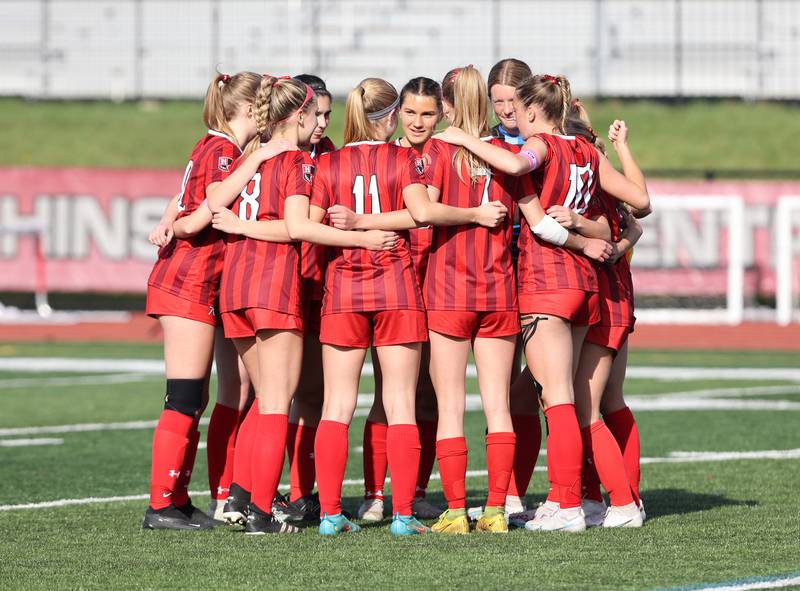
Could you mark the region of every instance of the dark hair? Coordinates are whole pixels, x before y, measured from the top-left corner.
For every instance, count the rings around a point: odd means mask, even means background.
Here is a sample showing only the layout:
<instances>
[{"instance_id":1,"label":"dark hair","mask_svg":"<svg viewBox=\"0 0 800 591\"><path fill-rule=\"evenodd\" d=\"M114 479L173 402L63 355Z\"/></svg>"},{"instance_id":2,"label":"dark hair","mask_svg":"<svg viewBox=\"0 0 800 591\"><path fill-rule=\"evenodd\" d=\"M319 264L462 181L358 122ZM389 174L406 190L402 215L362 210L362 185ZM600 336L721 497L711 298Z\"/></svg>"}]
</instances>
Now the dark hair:
<instances>
[{"instance_id":1,"label":"dark hair","mask_svg":"<svg viewBox=\"0 0 800 591\"><path fill-rule=\"evenodd\" d=\"M400 107L408 94L434 98L440 115L442 111L442 93L440 84L434 80L426 77L417 77L408 81L401 90L400 95Z\"/></svg>"},{"instance_id":2,"label":"dark hair","mask_svg":"<svg viewBox=\"0 0 800 591\"><path fill-rule=\"evenodd\" d=\"M324 96L331 99L332 97L326 86L326 83L318 76L310 74L301 74L293 77L295 79L311 87L314 92L317 96Z\"/></svg>"}]
</instances>

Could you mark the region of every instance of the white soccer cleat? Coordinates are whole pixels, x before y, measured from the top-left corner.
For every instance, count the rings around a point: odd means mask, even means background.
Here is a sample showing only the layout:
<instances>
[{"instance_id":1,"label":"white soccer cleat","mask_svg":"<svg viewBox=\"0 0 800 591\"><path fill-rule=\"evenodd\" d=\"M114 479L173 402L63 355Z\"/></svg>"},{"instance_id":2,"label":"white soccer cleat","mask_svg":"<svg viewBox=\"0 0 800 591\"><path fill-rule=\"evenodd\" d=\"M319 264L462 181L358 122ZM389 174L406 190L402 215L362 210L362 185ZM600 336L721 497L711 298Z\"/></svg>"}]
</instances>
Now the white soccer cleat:
<instances>
[{"instance_id":1,"label":"white soccer cleat","mask_svg":"<svg viewBox=\"0 0 800 591\"><path fill-rule=\"evenodd\" d=\"M633 528L642 527L643 523L642 517L639 506L635 503L631 503L623 506L613 506L609 507L602 525L606 528Z\"/></svg>"},{"instance_id":2,"label":"white soccer cleat","mask_svg":"<svg viewBox=\"0 0 800 591\"><path fill-rule=\"evenodd\" d=\"M574 508L562 509L559 508L554 511L543 512L542 516L527 523L525 527L531 531L560 531L574 533L583 532L586 528L586 524L582 509L579 506Z\"/></svg>"},{"instance_id":3,"label":"white soccer cleat","mask_svg":"<svg viewBox=\"0 0 800 591\"><path fill-rule=\"evenodd\" d=\"M474 522L478 520L483 514L483 506L479 506L477 507L471 507L467 508L467 516L470 522Z\"/></svg>"},{"instance_id":4,"label":"white soccer cleat","mask_svg":"<svg viewBox=\"0 0 800 591\"><path fill-rule=\"evenodd\" d=\"M413 500L412 511L415 516L420 519L436 519L443 512L441 508L436 507L430 503L424 498L416 498Z\"/></svg>"},{"instance_id":5,"label":"white soccer cleat","mask_svg":"<svg viewBox=\"0 0 800 591\"><path fill-rule=\"evenodd\" d=\"M547 500L545 502L540 504L535 510L531 510L520 514L519 519L515 519L515 521L521 520L522 518L529 517L524 524L517 527L524 527L532 531L538 530L540 522L559 510L559 503Z\"/></svg>"},{"instance_id":6,"label":"white soccer cleat","mask_svg":"<svg viewBox=\"0 0 800 591\"><path fill-rule=\"evenodd\" d=\"M220 500L212 499L209 503L208 515L215 519L215 520L224 522L225 520L223 513L225 502L224 500Z\"/></svg>"},{"instance_id":7,"label":"white soccer cleat","mask_svg":"<svg viewBox=\"0 0 800 591\"><path fill-rule=\"evenodd\" d=\"M604 501L599 502L589 499L583 499L581 502L581 507L583 511L587 528L594 527L598 527L602 526L607 512L607 507Z\"/></svg>"},{"instance_id":8,"label":"white soccer cleat","mask_svg":"<svg viewBox=\"0 0 800 591\"><path fill-rule=\"evenodd\" d=\"M358 519L366 521L378 522L384 520L384 503L383 499L376 499L365 499L360 506L357 513Z\"/></svg>"},{"instance_id":9,"label":"white soccer cleat","mask_svg":"<svg viewBox=\"0 0 800 591\"><path fill-rule=\"evenodd\" d=\"M526 508L524 503L524 499L518 496L507 495L505 503L505 514L507 518L514 514L522 513L526 512Z\"/></svg>"}]
</instances>

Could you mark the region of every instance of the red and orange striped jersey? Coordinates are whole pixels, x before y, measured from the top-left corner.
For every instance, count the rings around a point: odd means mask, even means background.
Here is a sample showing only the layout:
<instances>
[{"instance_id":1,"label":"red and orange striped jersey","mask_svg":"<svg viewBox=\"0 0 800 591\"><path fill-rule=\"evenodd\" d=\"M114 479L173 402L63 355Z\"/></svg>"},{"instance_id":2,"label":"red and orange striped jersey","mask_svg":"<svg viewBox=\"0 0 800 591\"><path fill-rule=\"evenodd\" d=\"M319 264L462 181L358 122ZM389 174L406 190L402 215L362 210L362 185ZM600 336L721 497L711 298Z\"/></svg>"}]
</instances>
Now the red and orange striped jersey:
<instances>
[{"instance_id":1,"label":"red and orange striped jersey","mask_svg":"<svg viewBox=\"0 0 800 591\"><path fill-rule=\"evenodd\" d=\"M311 203L325 209L335 204L341 204L358 213L379 213L404 209L402 190L414 183L424 184L424 165L411 150L382 142L369 141L350 143L339 150L320 156ZM373 251L357 248L332 248L326 275L322 314L402 309L423 310L423 303L410 257L407 232L402 232L395 249L388 251Z\"/></svg>"},{"instance_id":2,"label":"red and orange striped jersey","mask_svg":"<svg viewBox=\"0 0 800 591\"><path fill-rule=\"evenodd\" d=\"M582 215L587 213L596 190L599 161L597 150L581 137L546 134L535 135L547 145L547 152L543 164L531 174L535 190L545 211L553 205L563 205ZM597 280L593 265L588 258L565 247L556 246L535 236L523 216L519 240L518 287L520 293L529 293L546 290L576 289L597 292Z\"/></svg>"},{"instance_id":3,"label":"red and orange striped jersey","mask_svg":"<svg viewBox=\"0 0 800 591\"><path fill-rule=\"evenodd\" d=\"M463 181L453 161L459 147L432 139L425 146L426 159L429 163L426 172L426 183L440 190L440 202L445 205L463 208L475 207L494 201L500 201L509 209L506 218L497 228L488 228L474 224L455 226L438 226L434 228L431 249L423 292L426 308L430 310L483 311L512 311L518 308L511 249L512 228L516 200L535 192L529 177L515 177L490 168L481 169L475 183L471 179L466 163L461 163ZM487 138L490 143L504 147L502 140Z\"/></svg>"},{"instance_id":4,"label":"red and orange striped jersey","mask_svg":"<svg viewBox=\"0 0 800 591\"><path fill-rule=\"evenodd\" d=\"M303 284L303 300L321 301L324 289L324 277L328 254L327 247L307 242L301 242L301 272ZM336 150L336 145L326 136L321 139L319 143L312 147L311 156L316 161L323 154Z\"/></svg>"},{"instance_id":5,"label":"red and orange striped jersey","mask_svg":"<svg viewBox=\"0 0 800 591\"><path fill-rule=\"evenodd\" d=\"M246 308L261 308L301 316L300 244L296 243L276 243L235 235L228 235L220 291L220 311L225 312ZM311 195L314 173L314 164L309 154L303 151L296 150L283 153L263 163L232 205L231 210L242 219L259 221L283 219L286 198L293 195Z\"/></svg>"},{"instance_id":6,"label":"red and orange striped jersey","mask_svg":"<svg viewBox=\"0 0 800 591\"><path fill-rule=\"evenodd\" d=\"M615 264L595 263L598 283L598 292L601 318L600 325L605 326L619 326L632 327L634 323L634 296L631 272L628 257L623 255ZM619 241L627 225L627 213L619 201L598 188L597 201L609 223L613 242Z\"/></svg>"},{"instance_id":7,"label":"red and orange striped jersey","mask_svg":"<svg viewBox=\"0 0 800 591\"><path fill-rule=\"evenodd\" d=\"M221 235L209 225L192 238L176 238L159 250L157 260L148 280L148 284L191 301L211 306L217 298L225 244ZM193 149L183 177L178 205L179 210L178 219L187 216L203 205L206 198L206 189L210 184L224 180L231 173L235 160L241 155L241 150L234 139L218 131L209 130Z\"/></svg>"}]
</instances>

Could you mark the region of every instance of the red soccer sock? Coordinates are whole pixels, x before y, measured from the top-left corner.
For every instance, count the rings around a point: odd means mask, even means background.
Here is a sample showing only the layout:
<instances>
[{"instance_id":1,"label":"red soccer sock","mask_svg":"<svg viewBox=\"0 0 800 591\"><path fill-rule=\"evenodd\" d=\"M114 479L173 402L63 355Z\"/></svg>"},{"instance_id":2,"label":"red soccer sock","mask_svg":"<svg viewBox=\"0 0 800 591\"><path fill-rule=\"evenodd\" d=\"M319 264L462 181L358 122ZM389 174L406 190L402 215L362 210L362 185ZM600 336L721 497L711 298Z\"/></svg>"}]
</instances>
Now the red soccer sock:
<instances>
[{"instance_id":1,"label":"red soccer sock","mask_svg":"<svg viewBox=\"0 0 800 591\"><path fill-rule=\"evenodd\" d=\"M290 423L289 437L287 439L287 446L292 449L289 453L290 465L290 500L294 501L301 497L310 495L313 491L316 476L314 451L317 428L303 425L295 425Z\"/></svg>"},{"instance_id":2,"label":"red soccer sock","mask_svg":"<svg viewBox=\"0 0 800 591\"><path fill-rule=\"evenodd\" d=\"M237 434L234 451L233 474L232 481L246 491L252 491L252 465L253 447L258 428L258 404L256 399L251 406L240 426Z\"/></svg>"},{"instance_id":3,"label":"red soccer sock","mask_svg":"<svg viewBox=\"0 0 800 591\"><path fill-rule=\"evenodd\" d=\"M348 452L348 437L349 425L335 421L323 420L318 424L315 442L315 458L321 513L332 515L341 513L341 495L342 485L346 468Z\"/></svg>"},{"instance_id":4,"label":"red soccer sock","mask_svg":"<svg viewBox=\"0 0 800 591\"><path fill-rule=\"evenodd\" d=\"M640 442L638 428L631 410L626 406L619 410L603 416L605 423L617 442L622 453L625 469L630 482L635 501L639 502L640 470Z\"/></svg>"},{"instance_id":5,"label":"red soccer sock","mask_svg":"<svg viewBox=\"0 0 800 591\"><path fill-rule=\"evenodd\" d=\"M541 428L538 414L536 415L512 415L512 422L516 439L512 474L508 488L508 495L516 496L521 498L525 497L538 457L541 445Z\"/></svg>"},{"instance_id":6,"label":"red soccer sock","mask_svg":"<svg viewBox=\"0 0 800 591\"><path fill-rule=\"evenodd\" d=\"M392 490L392 513L408 516L412 514L412 507L419 468L421 447L418 428L416 424L398 424L387 427L387 458L390 470Z\"/></svg>"},{"instance_id":7,"label":"red soccer sock","mask_svg":"<svg viewBox=\"0 0 800 591\"><path fill-rule=\"evenodd\" d=\"M212 412L207 434L207 453L209 488L212 498L216 500L225 500L228 495L233 472L233 460L236 437L239 425L239 410L217 403Z\"/></svg>"},{"instance_id":8,"label":"red soccer sock","mask_svg":"<svg viewBox=\"0 0 800 591\"><path fill-rule=\"evenodd\" d=\"M436 458L436 436L438 421L417 420L421 449L419 467L416 484L415 498L424 498Z\"/></svg>"},{"instance_id":9,"label":"red soccer sock","mask_svg":"<svg viewBox=\"0 0 800 591\"><path fill-rule=\"evenodd\" d=\"M551 487L555 489L556 495L562 509L580 507L581 499L581 478L582 450L581 437L574 404L561 404L549 408L544 412L548 422L549 435L547 443L549 475L551 479Z\"/></svg>"},{"instance_id":10,"label":"red soccer sock","mask_svg":"<svg viewBox=\"0 0 800 591\"><path fill-rule=\"evenodd\" d=\"M588 426L581 429L581 435L583 447L582 480L582 498L598 502L604 502L600 488L600 479L596 470L594 461L591 431L591 427Z\"/></svg>"},{"instance_id":11,"label":"red soccer sock","mask_svg":"<svg viewBox=\"0 0 800 591\"><path fill-rule=\"evenodd\" d=\"M590 426L594 462L601 481L608 492L611 505L618 506L627 505L633 502L630 482L626 472L622 455L618 445L612 434L603 421L599 420Z\"/></svg>"},{"instance_id":12,"label":"red soccer sock","mask_svg":"<svg viewBox=\"0 0 800 591\"><path fill-rule=\"evenodd\" d=\"M182 469L189 444L189 435L194 427L195 422L193 418L172 410L164 409L162 413L153 436L151 477L150 488L150 507L154 509L161 509L167 507L172 502L178 479L182 473Z\"/></svg>"},{"instance_id":13,"label":"red soccer sock","mask_svg":"<svg viewBox=\"0 0 800 591\"><path fill-rule=\"evenodd\" d=\"M283 467L284 462L288 416L283 414L258 414L257 434L253 446L253 461L251 502L264 512L272 513L272 502L275 496Z\"/></svg>"},{"instance_id":14,"label":"red soccer sock","mask_svg":"<svg viewBox=\"0 0 800 591\"><path fill-rule=\"evenodd\" d=\"M383 490L388 466L387 453L387 437L388 425L377 423L367 420L364 429L363 456L363 465L365 485L365 499L383 499Z\"/></svg>"},{"instance_id":15,"label":"red soccer sock","mask_svg":"<svg viewBox=\"0 0 800 591\"><path fill-rule=\"evenodd\" d=\"M467 461L467 446L465 437L459 437L438 440L436 445L437 455L443 490L449 509L465 509L466 503L466 493L465 484Z\"/></svg>"},{"instance_id":16,"label":"red soccer sock","mask_svg":"<svg viewBox=\"0 0 800 591\"><path fill-rule=\"evenodd\" d=\"M488 494L486 505L494 507L504 507L514 462L516 435L512 432L494 432L488 434L486 438L486 446L488 477Z\"/></svg>"},{"instance_id":17,"label":"red soccer sock","mask_svg":"<svg viewBox=\"0 0 800 591\"><path fill-rule=\"evenodd\" d=\"M189 433L188 441L189 439L181 469L181 474L176 483L173 498L173 502L176 507L180 507L189 502L189 497L188 488L196 458L200 435L197 429L197 423L194 423L193 431Z\"/></svg>"}]
</instances>

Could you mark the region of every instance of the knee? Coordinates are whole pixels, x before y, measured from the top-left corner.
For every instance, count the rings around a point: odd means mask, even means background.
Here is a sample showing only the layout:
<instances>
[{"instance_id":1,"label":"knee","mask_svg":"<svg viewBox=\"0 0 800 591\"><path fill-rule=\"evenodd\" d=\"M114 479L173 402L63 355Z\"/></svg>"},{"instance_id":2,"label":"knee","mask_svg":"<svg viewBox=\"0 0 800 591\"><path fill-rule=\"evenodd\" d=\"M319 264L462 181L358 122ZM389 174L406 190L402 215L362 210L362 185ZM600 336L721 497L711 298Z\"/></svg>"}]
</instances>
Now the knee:
<instances>
[{"instance_id":1,"label":"knee","mask_svg":"<svg viewBox=\"0 0 800 591\"><path fill-rule=\"evenodd\" d=\"M207 393L205 387L206 382L205 379L167 379L166 386L166 393L164 407L167 410L171 410L193 418L199 417L202 413L205 407L207 400Z\"/></svg>"}]
</instances>

